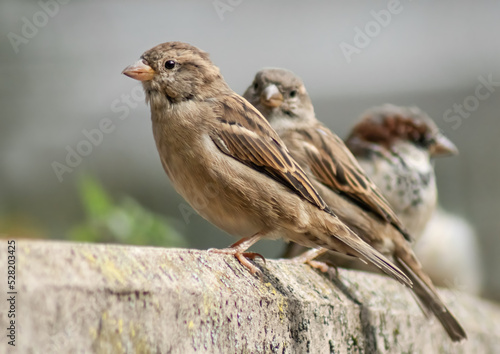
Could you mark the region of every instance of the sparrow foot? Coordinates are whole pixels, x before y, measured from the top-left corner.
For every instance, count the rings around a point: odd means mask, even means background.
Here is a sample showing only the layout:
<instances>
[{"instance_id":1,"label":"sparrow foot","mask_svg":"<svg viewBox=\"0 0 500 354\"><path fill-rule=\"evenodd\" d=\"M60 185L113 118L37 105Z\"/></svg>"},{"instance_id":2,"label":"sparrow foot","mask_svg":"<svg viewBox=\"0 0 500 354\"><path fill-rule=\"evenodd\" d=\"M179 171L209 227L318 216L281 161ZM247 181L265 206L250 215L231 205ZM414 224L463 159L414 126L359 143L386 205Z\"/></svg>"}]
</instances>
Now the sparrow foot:
<instances>
[{"instance_id":1,"label":"sparrow foot","mask_svg":"<svg viewBox=\"0 0 500 354\"><path fill-rule=\"evenodd\" d=\"M321 248L317 249L311 249L305 252L298 256L289 259L291 262L299 264L307 264L312 267L319 270L324 273L328 272L329 266L327 263L313 260L327 251L328 250Z\"/></svg>"},{"instance_id":2,"label":"sparrow foot","mask_svg":"<svg viewBox=\"0 0 500 354\"><path fill-rule=\"evenodd\" d=\"M262 278L262 272L253 264L248 259L254 259L258 257L265 261L265 258L260 254L253 252L244 252L262 237L258 234L253 236L248 238L243 238L227 248L221 249L209 249L208 252L231 255L235 256L241 264L249 270L251 274L259 274Z\"/></svg>"},{"instance_id":3,"label":"sparrow foot","mask_svg":"<svg viewBox=\"0 0 500 354\"><path fill-rule=\"evenodd\" d=\"M209 249L208 252L213 253L229 255L233 255L239 262L249 270L251 274L261 274L260 269L250 262L249 259L253 260L256 258L261 258L265 263L265 258L261 255L257 253L253 252L242 252L236 248L226 248L224 249Z\"/></svg>"},{"instance_id":4,"label":"sparrow foot","mask_svg":"<svg viewBox=\"0 0 500 354\"><path fill-rule=\"evenodd\" d=\"M329 269L329 265L327 263L319 261L311 260L309 261L306 262L306 263L313 268L317 269L324 273L327 273Z\"/></svg>"}]
</instances>

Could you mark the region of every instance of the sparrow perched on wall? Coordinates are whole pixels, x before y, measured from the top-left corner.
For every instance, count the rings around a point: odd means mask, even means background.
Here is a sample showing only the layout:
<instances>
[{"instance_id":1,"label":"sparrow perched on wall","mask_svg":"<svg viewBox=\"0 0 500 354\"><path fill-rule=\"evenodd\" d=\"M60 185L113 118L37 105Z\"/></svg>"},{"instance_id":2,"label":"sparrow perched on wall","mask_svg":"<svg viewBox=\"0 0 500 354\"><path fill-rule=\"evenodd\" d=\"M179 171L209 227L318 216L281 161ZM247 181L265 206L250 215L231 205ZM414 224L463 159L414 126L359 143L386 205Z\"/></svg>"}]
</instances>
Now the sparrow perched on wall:
<instances>
[{"instance_id":1,"label":"sparrow perched on wall","mask_svg":"<svg viewBox=\"0 0 500 354\"><path fill-rule=\"evenodd\" d=\"M481 281L477 241L474 231L465 220L441 210L435 211L437 200L437 191L436 180L432 158L458 154L458 150L452 142L441 133L433 120L426 114L415 107L403 107L388 104L373 108L364 113L360 121L353 129L346 142L366 172L380 189L404 224L415 238L413 249L422 263L424 269L434 283L442 286L458 288L472 292L479 292Z\"/></svg>"},{"instance_id":2,"label":"sparrow perched on wall","mask_svg":"<svg viewBox=\"0 0 500 354\"><path fill-rule=\"evenodd\" d=\"M432 119L416 107L401 107L388 104L380 107L373 108L363 114L361 120L353 129L346 141L346 145L351 150L366 173L379 188L412 236L418 239L422 233L436 206L437 200L437 189L434 168L430 158L457 154L458 150L452 142L441 133Z\"/></svg>"},{"instance_id":3,"label":"sparrow perched on wall","mask_svg":"<svg viewBox=\"0 0 500 354\"><path fill-rule=\"evenodd\" d=\"M309 97L301 79L289 71L282 69L263 69L257 73L253 82L246 91L244 95L269 121L288 148L292 156L303 167L321 196L340 219L350 227L362 238L380 252L393 258L394 261L413 282L413 291L426 308L434 313L453 341L459 341L466 338L466 333L441 300L431 281L423 271L409 244L409 235L405 230L400 221L374 184L366 175L342 140L317 120Z\"/></svg>"},{"instance_id":4,"label":"sparrow perched on wall","mask_svg":"<svg viewBox=\"0 0 500 354\"><path fill-rule=\"evenodd\" d=\"M230 89L206 52L183 42L167 42L159 45L145 52L138 62L126 68L124 74L142 82L151 111L153 133L162 164L174 187L199 214L221 229L242 239L229 248L214 251L225 254L232 254L253 273L259 270L245 258L256 255L244 252L261 238L273 238L282 237L309 247L322 247L355 256L375 266L404 284L411 286L411 282L402 272L383 256L363 241L333 214L314 188L311 182L297 163L289 154L284 144L263 116L243 98Z\"/></svg>"}]
</instances>

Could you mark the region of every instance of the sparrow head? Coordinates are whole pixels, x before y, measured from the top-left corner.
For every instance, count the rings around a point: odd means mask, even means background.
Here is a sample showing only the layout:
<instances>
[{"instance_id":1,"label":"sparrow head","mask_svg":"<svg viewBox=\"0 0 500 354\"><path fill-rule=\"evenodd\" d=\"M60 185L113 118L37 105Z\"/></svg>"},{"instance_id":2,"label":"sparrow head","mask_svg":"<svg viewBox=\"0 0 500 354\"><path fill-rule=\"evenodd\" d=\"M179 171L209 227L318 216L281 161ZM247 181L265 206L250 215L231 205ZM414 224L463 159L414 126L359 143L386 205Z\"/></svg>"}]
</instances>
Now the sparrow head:
<instances>
[{"instance_id":1,"label":"sparrow head","mask_svg":"<svg viewBox=\"0 0 500 354\"><path fill-rule=\"evenodd\" d=\"M192 99L212 97L220 91L228 89L227 85L221 75L219 70L211 61L207 53L189 44L181 42L168 42L156 46L144 53L137 62L124 69L122 73L132 78L142 82L146 95L147 101L153 104L155 100L167 101L171 104Z\"/></svg>"},{"instance_id":2,"label":"sparrow head","mask_svg":"<svg viewBox=\"0 0 500 354\"><path fill-rule=\"evenodd\" d=\"M380 107L376 107L369 110L363 114L361 120L353 129L350 135L346 141L348 145L356 145L356 141L366 142L383 146L388 149L392 149L398 142L409 142L418 148L428 152L430 157L453 155L457 154L458 150L452 142L440 132L436 124L426 113L415 107L403 107L387 104Z\"/></svg>"},{"instance_id":3,"label":"sparrow head","mask_svg":"<svg viewBox=\"0 0 500 354\"><path fill-rule=\"evenodd\" d=\"M277 68L264 68L256 74L253 82L245 92L243 96L251 103L271 122L275 119L283 118L297 120L304 120L310 118L314 118L314 110L309 96L301 79L289 70Z\"/></svg>"}]
</instances>

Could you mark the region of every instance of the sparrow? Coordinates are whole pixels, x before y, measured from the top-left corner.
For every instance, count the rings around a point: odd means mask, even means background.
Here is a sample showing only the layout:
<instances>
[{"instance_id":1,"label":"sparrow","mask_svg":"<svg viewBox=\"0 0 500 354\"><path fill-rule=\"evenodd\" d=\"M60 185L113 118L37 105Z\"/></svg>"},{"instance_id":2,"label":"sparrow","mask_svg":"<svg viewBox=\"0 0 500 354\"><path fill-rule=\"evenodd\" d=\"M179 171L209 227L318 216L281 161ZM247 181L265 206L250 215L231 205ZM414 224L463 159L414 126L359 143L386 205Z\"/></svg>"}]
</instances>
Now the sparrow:
<instances>
[{"instance_id":1,"label":"sparrow","mask_svg":"<svg viewBox=\"0 0 500 354\"><path fill-rule=\"evenodd\" d=\"M226 232L241 239L228 248L212 252L233 255L254 274L259 270L246 257L253 258L256 254L245 251L261 238L273 239L281 237L308 247L322 247L357 257L373 265L407 286L412 286L406 275L383 256L360 238L335 215L320 196L298 163L292 158L283 142L264 117L250 103L230 89L218 69L211 61L207 53L189 44L180 42L166 42L146 51L137 62L124 69L123 74L142 82L147 102L150 106L153 132L162 165L177 192L204 218Z\"/></svg>"},{"instance_id":2,"label":"sparrow","mask_svg":"<svg viewBox=\"0 0 500 354\"><path fill-rule=\"evenodd\" d=\"M302 80L289 70L271 68L259 71L243 96L251 103L266 117L288 148L291 155L306 172L319 194L336 215L365 241L383 254L393 259L395 263L413 282L413 292L426 309L432 311L441 323L453 341L459 341L466 338L466 333L441 300L429 277L425 274L410 245L410 236L397 216L378 188L369 178L341 139L316 119L311 101Z\"/></svg>"},{"instance_id":3,"label":"sparrow","mask_svg":"<svg viewBox=\"0 0 500 354\"><path fill-rule=\"evenodd\" d=\"M351 150L366 173L379 188L405 226L416 240L421 236L436 207L437 201L437 194L436 177L431 159L435 157L454 155L458 153L456 146L440 132L436 124L426 113L415 107L403 107L387 104L382 106L373 108L362 114L360 121L354 127L346 140L347 147Z\"/></svg>"},{"instance_id":4,"label":"sparrow","mask_svg":"<svg viewBox=\"0 0 500 354\"><path fill-rule=\"evenodd\" d=\"M476 237L474 231L466 221L441 209L436 210L438 196L433 158L459 154L454 144L440 132L436 124L426 113L415 107L403 107L387 104L382 106L372 108L364 113L346 140L346 144L354 154L365 171L380 189L404 224L415 238L413 248L415 253L421 261L423 268L435 284L441 286L466 289L470 292L479 292L481 279Z\"/></svg>"}]
</instances>

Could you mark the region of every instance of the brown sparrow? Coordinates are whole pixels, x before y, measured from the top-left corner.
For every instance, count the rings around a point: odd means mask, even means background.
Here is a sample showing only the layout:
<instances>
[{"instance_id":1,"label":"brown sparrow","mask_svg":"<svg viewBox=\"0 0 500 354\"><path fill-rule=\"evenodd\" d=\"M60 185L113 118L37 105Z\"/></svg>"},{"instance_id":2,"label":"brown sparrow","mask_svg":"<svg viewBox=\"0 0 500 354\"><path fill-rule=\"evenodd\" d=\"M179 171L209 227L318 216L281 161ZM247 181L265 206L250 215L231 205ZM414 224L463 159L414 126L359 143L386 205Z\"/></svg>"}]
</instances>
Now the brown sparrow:
<instances>
[{"instance_id":1,"label":"brown sparrow","mask_svg":"<svg viewBox=\"0 0 500 354\"><path fill-rule=\"evenodd\" d=\"M309 97L301 79L289 71L282 69L264 69L257 73L253 82L243 95L270 121L272 126L280 136L297 162L305 169L317 190L336 215L362 238L380 252L393 258L395 262L413 282L413 290L424 306L435 314L453 341L458 341L466 338L466 333L443 303L428 276L424 273L409 244L409 236L398 218L373 182L369 179L342 140L317 120Z\"/></svg>"},{"instance_id":2,"label":"brown sparrow","mask_svg":"<svg viewBox=\"0 0 500 354\"><path fill-rule=\"evenodd\" d=\"M438 128L431 118L416 107L402 107L388 104L380 107L373 108L363 114L361 120L353 129L346 141L346 145L353 153L367 174L379 188L412 236L418 239L432 215L437 203L437 191L435 174L431 158L436 157L457 154L458 150L450 140L440 133Z\"/></svg>"},{"instance_id":3,"label":"brown sparrow","mask_svg":"<svg viewBox=\"0 0 500 354\"><path fill-rule=\"evenodd\" d=\"M458 150L450 140L440 133L438 128L431 118L416 107L401 107L388 104L373 108L363 114L361 120L353 129L346 142L366 172L377 185L407 228L416 239L412 249L421 261L423 268L436 285L456 288L474 293L479 293L481 284L480 258L477 243L477 237L471 226L463 219L441 209L435 210L437 199L436 180L432 158L457 154Z\"/></svg>"},{"instance_id":4,"label":"brown sparrow","mask_svg":"<svg viewBox=\"0 0 500 354\"><path fill-rule=\"evenodd\" d=\"M216 252L233 255L254 274L258 269L244 257L256 255L244 252L261 238L275 238L282 237L309 247L322 247L355 256L376 266L402 283L411 286L411 282L402 272L383 256L362 240L332 213L297 162L291 157L282 141L266 120L251 104L231 90L206 52L183 42L167 42L159 45L145 52L138 62L126 68L124 74L142 82L151 111L153 133L162 164L174 187L201 216L228 233L242 238L230 248Z\"/></svg>"}]
</instances>

